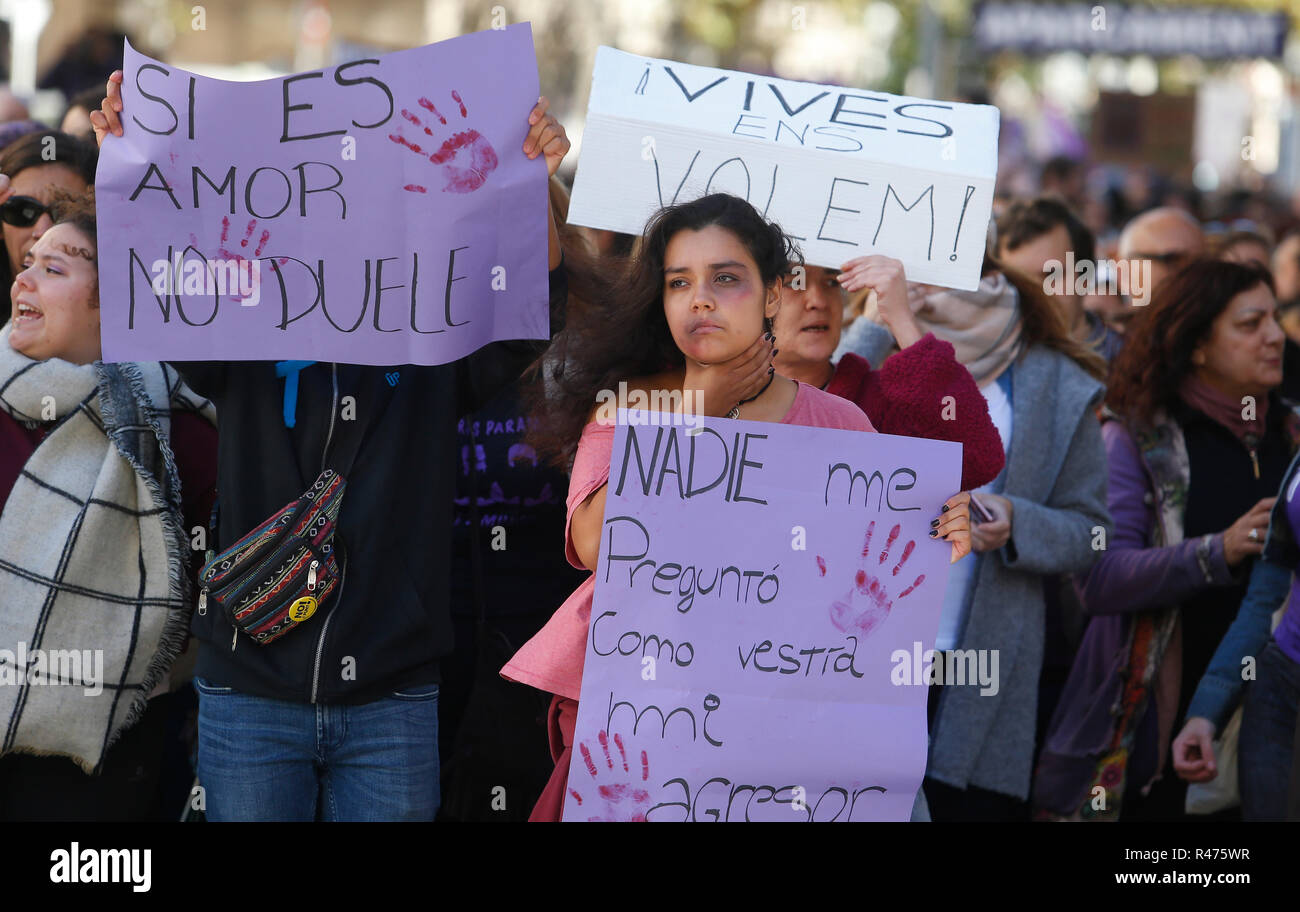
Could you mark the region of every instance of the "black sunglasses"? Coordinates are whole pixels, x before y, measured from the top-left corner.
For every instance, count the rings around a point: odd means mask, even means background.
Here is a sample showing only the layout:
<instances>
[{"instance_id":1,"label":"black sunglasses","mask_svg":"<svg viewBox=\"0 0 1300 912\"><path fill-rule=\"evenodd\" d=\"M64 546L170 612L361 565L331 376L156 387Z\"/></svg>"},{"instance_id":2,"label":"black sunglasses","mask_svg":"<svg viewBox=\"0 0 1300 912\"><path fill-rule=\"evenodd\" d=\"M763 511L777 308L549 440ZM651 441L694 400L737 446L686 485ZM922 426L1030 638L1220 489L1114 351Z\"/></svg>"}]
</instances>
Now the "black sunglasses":
<instances>
[{"instance_id":1,"label":"black sunglasses","mask_svg":"<svg viewBox=\"0 0 1300 912\"><path fill-rule=\"evenodd\" d=\"M0 220L12 226L22 228L30 227L43 215L49 211L48 207L38 200L24 196L15 196L0 204Z\"/></svg>"}]
</instances>

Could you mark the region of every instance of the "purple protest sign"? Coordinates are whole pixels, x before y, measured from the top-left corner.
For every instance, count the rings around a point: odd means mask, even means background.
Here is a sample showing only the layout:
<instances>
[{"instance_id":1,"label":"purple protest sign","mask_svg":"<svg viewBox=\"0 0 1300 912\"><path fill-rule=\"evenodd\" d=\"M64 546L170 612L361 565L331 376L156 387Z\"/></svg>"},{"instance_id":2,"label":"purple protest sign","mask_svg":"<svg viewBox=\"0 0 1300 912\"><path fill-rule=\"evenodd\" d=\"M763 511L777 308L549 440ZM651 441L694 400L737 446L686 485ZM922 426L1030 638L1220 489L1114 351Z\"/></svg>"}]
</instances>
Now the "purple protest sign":
<instances>
[{"instance_id":1,"label":"purple protest sign","mask_svg":"<svg viewBox=\"0 0 1300 912\"><path fill-rule=\"evenodd\" d=\"M934 643L948 574L950 545L927 536L944 500L959 490L961 447L956 443L781 424L707 419L694 436L687 427L621 423L615 437L564 820L908 820L927 758L926 679L912 668ZM633 422L647 413L623 413Z\"/></svg>"},{"instance_id":2,"label":"purple protest sign","mask_svg":"<svg viewBox=\"0 0 1300 912\"><path fill-rule=\"evenodd\" d=\"M530 26L524 23L317 71L257 82L236 83L200 77L125 48L123 134L104 141L96 179L103 360L316 360L366 364L436 364L456 360L495 340L548 338L546 167L522 154L529 113L540 94Z\"/></svg>"}]
</instances>

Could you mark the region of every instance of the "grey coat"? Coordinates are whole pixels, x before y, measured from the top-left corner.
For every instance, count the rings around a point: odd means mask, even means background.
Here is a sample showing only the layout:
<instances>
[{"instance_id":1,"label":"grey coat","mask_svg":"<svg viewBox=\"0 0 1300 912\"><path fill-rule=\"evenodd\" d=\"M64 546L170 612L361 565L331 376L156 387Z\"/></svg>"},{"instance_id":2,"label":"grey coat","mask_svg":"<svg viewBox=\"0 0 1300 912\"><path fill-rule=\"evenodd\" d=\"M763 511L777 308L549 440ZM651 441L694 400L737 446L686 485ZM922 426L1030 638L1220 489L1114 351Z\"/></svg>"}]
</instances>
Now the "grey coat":
<instances>
[{"instance_id":1,"label":"grey coat","mask_svg":"<svg viewBox=\"0 0 1300 912\"><path fill-rule=\"evenodd\" d=\"M1043 575L1080 572L1092 565L1101 553L1093 548L1097 526L1111 532L1106 498L1107 464L1095 407L1104 388L1066 356L1038 346L1025 352L1013 367L1013 428L1007 467L995 484L1013 505L1012 535L1006 547L976 556L975 584L968 593L968 613L958 648L998 650L998 693L984 697L977 686L945 686L938 708L926 775L959 788L975 786L1024 799L1028 799L1037 712L1038 683L1043 659L1045 618Z\"/></svg>"},{"instance_id":2,"label":"grey coat","mask_svg":"<svg viewBox=\"0 0 1300 912\"><path fill-rule=\"evenodd\" d=\"M1012 367L1013 428L1007 466L992 485L1013 504L1012 534L1008 545L998 551L972 555L977 564L967 598L968 609L958 648L998 650L997 694L983 695L978 685L944 687L932 733L927 776L959 788L975 786L1026 800L1029 794L1045 623L1044 575L1081 572L1100 556L1092 547L1097 526L1112 534L1106 498L1107 462L1095 409L1104 387L1066 356L1038 345L1023 352Z\"/></svg>"}]
</instances>

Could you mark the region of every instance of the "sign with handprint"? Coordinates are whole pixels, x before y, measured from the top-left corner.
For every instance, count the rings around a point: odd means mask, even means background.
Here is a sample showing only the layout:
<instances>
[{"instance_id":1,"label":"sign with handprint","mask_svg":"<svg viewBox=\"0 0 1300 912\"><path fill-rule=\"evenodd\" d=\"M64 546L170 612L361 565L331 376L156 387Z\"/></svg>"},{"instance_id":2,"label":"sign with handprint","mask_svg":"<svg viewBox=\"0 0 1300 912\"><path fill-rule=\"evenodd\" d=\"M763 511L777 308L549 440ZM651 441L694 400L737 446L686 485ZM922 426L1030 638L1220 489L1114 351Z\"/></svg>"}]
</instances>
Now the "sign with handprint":
<instances>
[{"instance_id":1,"label":"sign with handprint","mask_svg":"<svg viewBox=\"0 0 1300 912\"><path fill-rule=\"evenodd\" d=\"M125 48L121 137L106 137L96 178L104 360L315 360L378 365L447 363L496 340L549 339L546 163L521 151L539 90L530 26L525 23L320 70L257 82L235 83L198 76Z\"/></svg>"},{"instance_id":2,"label":"sign with handprint","mask_svg":"<svg viewBox=\"0 0 1300 912\"><path fill-rule=\"evenodd\" d=\"M621 412L614 444L564 816L566 820L729 821L825 821L908 820L927 763L926 683L910 675L913 656L933 647L947 582L951 545L929 536L932 521L960 485L961 446L955 443L803 426L708 419L697 429L653 423L637 413Z\"/></svg>"},{"instance_id":3,"label":"sign with handprint","mask_svg":"<svg viewBox=\"0 0 1300 912\"><path fill-rule=\"evenodd\" d=\"M598 48L580 157L568 218L574 224L638 234L655 209L718 191L743 197L798 240L807 262L834 268L859 255L884 254L901 259L913 281L972 290L978 286L997 170L998 108L802 82L633 55L608 47Z\"/></svg>"}]
</instances>

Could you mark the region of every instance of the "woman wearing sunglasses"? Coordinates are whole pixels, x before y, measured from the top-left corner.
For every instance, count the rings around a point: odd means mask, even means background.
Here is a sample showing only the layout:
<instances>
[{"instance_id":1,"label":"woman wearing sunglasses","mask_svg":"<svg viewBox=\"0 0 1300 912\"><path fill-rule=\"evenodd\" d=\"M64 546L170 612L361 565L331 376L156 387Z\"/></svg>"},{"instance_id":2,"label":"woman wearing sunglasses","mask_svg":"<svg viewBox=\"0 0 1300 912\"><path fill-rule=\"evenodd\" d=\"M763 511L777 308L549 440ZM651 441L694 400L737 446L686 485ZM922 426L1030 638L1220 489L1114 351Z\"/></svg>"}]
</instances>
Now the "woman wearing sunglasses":
<instances>
[{"instance_id":1,"label":"woman wearing sunglasses","mask_svg":"<svg viewBox=\"0 0 1300 912\"><path fill-rule=\"evenodd\" d=\"M0 155L0 174L8 177L7 183L0 177L0 227L3 233L4 255L0 257L0 288L8 289L21 269L23 261L39 238L52 224L47 205L55 188L81 194L93 185L98 151L93 145L56 130L44 130L26 136L4 148ZM0 326L12 316L8 295L0 295Z\"/></svg>"}]
</instances>

